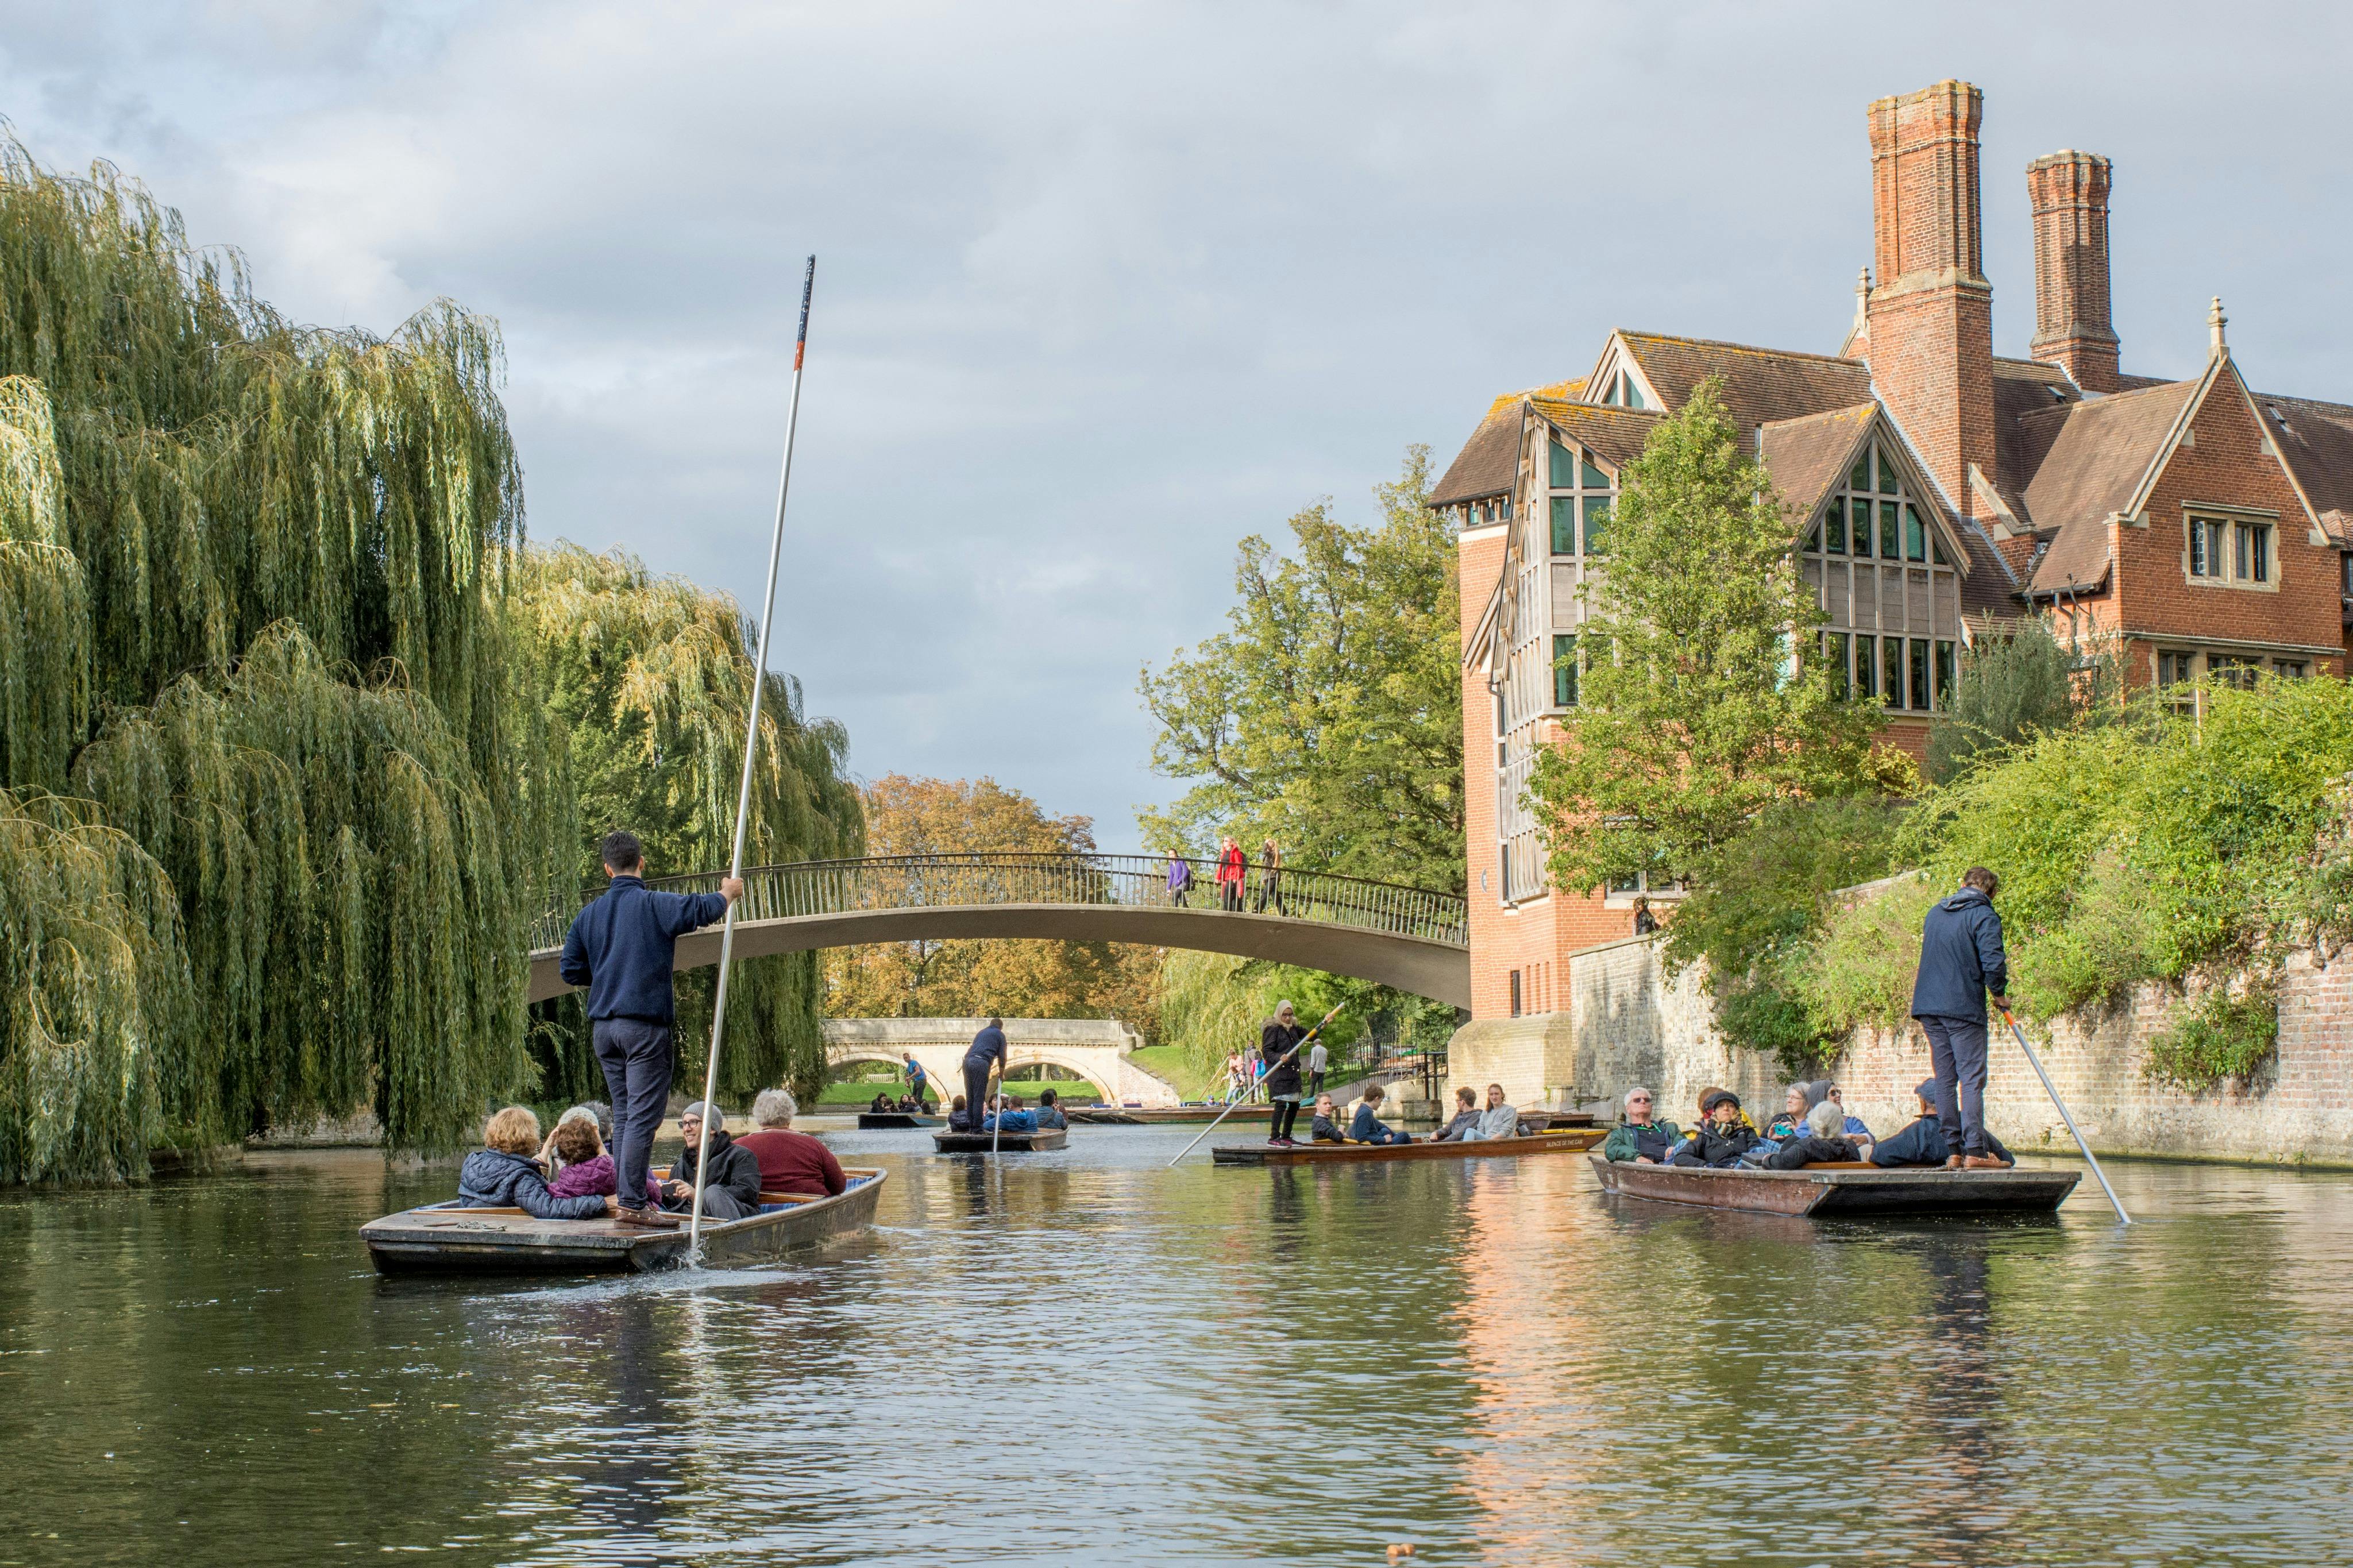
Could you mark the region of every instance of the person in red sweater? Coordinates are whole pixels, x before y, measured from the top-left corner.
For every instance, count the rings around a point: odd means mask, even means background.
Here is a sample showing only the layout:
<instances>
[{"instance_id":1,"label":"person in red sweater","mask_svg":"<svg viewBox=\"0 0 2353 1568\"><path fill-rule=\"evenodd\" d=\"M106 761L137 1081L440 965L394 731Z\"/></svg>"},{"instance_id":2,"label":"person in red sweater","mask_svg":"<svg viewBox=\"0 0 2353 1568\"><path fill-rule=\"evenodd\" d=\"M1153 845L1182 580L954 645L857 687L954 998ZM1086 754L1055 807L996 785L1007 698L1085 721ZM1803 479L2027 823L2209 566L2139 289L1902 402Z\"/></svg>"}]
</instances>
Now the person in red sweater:
<instances>
[{"instance_id":1,"label":"person in red sweater","mask_svg":"<svg viewBox=\"0 0 2353 1568\"><path fill-rule=\"evenodd\" d=\"M818 1138L788 1129L797 1108L794 1097L785 1089L764 1089L755 1099L752 1114L757 1129L736 1139L737 1145L753 1152L760 1170L762 1192L828 1194L842 1194L848 1184L844 1171L830 1150Z\"/></svg>"}]
</instances>

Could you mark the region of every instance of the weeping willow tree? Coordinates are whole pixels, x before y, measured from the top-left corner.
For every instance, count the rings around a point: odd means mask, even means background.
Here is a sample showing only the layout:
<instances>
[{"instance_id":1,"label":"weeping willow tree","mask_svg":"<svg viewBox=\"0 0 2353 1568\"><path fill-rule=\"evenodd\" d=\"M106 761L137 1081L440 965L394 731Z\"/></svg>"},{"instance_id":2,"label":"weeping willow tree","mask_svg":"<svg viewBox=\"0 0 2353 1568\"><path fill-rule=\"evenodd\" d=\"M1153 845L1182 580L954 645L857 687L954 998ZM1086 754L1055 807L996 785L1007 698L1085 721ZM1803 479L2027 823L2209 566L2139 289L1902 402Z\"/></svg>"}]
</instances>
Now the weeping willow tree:
<instances>
[{"instance_id":1,"label":"weeping willow tree","mask_svg":"<svg viewBox=\"0 0 2353 1568\"><path fill-rule=\"evenodd\" d=\"M518 723L545 726L527 753L563 760L518 782L542 804L533 816L546 825L570 813L569 831L548 831L540 841L542 892L559 902L600 881L595 847L606 833L624 826L642 838L652 874L712 869L728 864L756 654L752 630L735 601L680 578L652 574L636 559L560 544L522 552L505 609ZM844 771L848 737L836 722L807 718L797 681L767 673L746 848L747 865L858 855L863 844L862 810ZM784 1080L810 1102L825 1080L818 955L803 952L740 962L733 980L721 1085L733 1097ZM533 1042L549 1093L584 1096L603 1090L576 997L541 1006ZM682 1059L708 1039L712 970L681 974L678 1037Z\"/></svg>"},{"instance_id":2,"label":"weeping willow tree","mask_svg":"<svg viewBox=\"0 0 2353 1568\"><path fill-rule=\"evenodd\" d=\"M533 837L519 795L483 786L524 772L507 737L499 600L522 528L518 470L496 390L502 365L494 328L444 302L385 338L294 327L251 296L236 257L192 252L176 216L104 164L79 180L46 173L12 142L0 148L0 785L19 798L7 871L9 919L32 932L79 931L12 958L0 1036L0 1178L135 1176L159 1128L231 1137L316 1112L374 1109L396 1143L445 1143L472 1122L485 1096L528 1087L522 1037L522 895ZM159 974L180 973L199 1031L176 1033ZM100 859L113 868L111 902L100 896Z\"/></svg>"}]
</instances>

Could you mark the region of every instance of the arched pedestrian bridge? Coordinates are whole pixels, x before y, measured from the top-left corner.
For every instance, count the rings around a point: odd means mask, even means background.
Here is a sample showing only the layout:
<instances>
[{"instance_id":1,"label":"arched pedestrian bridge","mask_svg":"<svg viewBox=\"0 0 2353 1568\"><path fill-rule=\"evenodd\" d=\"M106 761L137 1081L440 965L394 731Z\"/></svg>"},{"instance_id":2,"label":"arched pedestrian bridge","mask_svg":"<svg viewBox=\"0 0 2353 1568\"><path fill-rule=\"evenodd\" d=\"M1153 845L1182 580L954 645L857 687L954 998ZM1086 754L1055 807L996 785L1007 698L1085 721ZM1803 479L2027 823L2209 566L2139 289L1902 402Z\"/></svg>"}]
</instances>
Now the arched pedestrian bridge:
<instances>
[{"instance_id":1,"label":"arched pedestrian bridge","mask_svg":"<svg viewBox=\"0 0 2353 1568\"><path fill-rule=\"evenodd\" d=\"M903 941L1008 938L1113 942L1204 951L1272 961L1366 979L1462 1008L1471 1005L1465 900L1452 894L1325 873L1283 869L1271 889L1254 866L1239 910L1222 907L1210 862L1194 861L1194 887L1182 896L1169 893L1166 857L976 852L819 861L747 868L734 942L739 958ZM535 1003L570 991L556 970L562 942L578 901L546 911L533 928L529 997ZM714 963L720 952L719 926L681 939L675 959L681 970ZM721 872L653 879L649 885L673 891L716 891Z\"/></svg>"}]
</instances>

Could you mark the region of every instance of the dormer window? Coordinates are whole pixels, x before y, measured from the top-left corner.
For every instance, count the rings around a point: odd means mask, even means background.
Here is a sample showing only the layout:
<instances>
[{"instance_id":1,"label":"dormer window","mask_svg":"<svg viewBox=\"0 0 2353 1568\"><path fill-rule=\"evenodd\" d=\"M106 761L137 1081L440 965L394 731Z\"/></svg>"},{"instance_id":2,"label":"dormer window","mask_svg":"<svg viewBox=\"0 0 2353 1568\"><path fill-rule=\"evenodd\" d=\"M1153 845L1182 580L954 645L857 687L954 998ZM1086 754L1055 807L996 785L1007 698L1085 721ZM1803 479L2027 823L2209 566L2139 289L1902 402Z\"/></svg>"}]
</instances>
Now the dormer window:
<instances>
[{"instance_id":1,"label":"dormer window","mask_svg":"<svg viewBox=\"0 0 2353 1568\"><path fill-rule=\"evenodd\" d=\"M1639 385L1630 371L1621 369L1609 377L1599 401L1605 405L1645 410L1650 406L1644 399Z\"/></svg>"}]
</instances>

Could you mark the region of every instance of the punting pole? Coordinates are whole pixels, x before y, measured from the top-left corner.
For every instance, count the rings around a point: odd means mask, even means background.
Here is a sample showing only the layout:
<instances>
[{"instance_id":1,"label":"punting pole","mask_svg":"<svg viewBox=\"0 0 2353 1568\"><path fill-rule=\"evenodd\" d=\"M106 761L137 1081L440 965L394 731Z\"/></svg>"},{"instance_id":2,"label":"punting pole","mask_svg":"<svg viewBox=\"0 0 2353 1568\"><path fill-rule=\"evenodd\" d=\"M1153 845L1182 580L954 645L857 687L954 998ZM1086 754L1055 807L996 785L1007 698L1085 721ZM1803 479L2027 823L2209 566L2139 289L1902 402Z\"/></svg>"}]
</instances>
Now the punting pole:
<instances>
[{"instance_id":1,"label":"punting pole","mask_svg":"<svg viewBox=\"0 0 2353 1568\"><path fill-rule=\"evenodd\" d=\"M2020 1026L2010 1011L2004 1008L2003 1016L2069 1130L2073 1136L2112 1205L2120 1222L2126 1225L2133 1223L2118 1199L2101 1167Z\"/></svg>"},{"instance_id":2,"label":"punting pole","mask_svg":"<svg viewBox=\"0 0 2353 1568\"><path fill-rule=\"evenodd\" d=\"M775 596L797 416L816 260L813 254L807 259L788 401L787 426L776 509L729 873L731 878L741 878L759 723L769 652ZM712 1103L724 1027L737 906L731 901L725 916L702 1100L707 1109ZM690 1225L689 1260L698 1260L711 1117L707 1110L700 1127L696 1176Z\"/></svg>"},{"instance_id":3,"label":"punting pole","mask_svg":"<svg viewBox=\"0 0 2353 1568\"><path fill-rule=\"evenodd\" d=\"M1331 1022L1343 1008L1336 1005L1318 1024L1298 1041L1286 1055L1270 1067L1268 1071L1291 1060ZM1225 1110L1171 1161L1167 1168L1172 1168L1212 1132L1215 1129L1242 1100L1238 1099L1229 1100Z\"/></svg>"},{"instance_id":4,"label":"punting pole","mask_svg":"<svg viewBox=\"0 0 2353 1568\"><path fill-rule=\"evenodd\" d=\"M1006 1112L1002 1089L1004 1063L1002 1059L992 1065L992 1078L999 1086L998 1089L989 1096L994 1104L991 1112L995 1119L995 1124L992 1130L992 1144L991 1151L993 1157L1001 1151L1002 1118Z\"/></svg>"}]
</instances>

